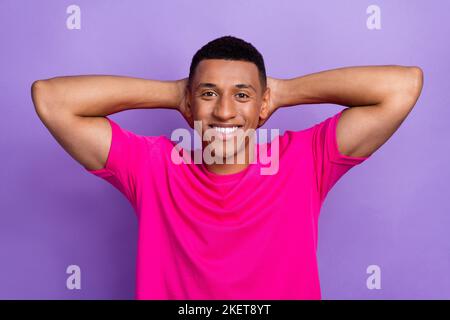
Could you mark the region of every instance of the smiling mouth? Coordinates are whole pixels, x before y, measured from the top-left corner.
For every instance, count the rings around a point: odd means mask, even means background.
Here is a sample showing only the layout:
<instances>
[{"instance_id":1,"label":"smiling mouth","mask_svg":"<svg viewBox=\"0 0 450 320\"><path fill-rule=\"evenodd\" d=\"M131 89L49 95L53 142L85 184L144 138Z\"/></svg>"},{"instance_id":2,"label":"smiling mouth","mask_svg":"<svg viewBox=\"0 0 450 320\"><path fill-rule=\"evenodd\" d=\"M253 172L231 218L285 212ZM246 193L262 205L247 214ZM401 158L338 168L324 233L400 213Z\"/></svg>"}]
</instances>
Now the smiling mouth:
<instances>
[{"instance_id":1,"label":"smiling mouth","mask_svg":"<svg viewBox=\"0 0 450 320\"><path fill-rule=\"evenodd\" d=\"M218 135L220 139L225 140L235 136L238 130L239 129L244 127L241 125L229 125L225 126L215 125L209 125L209 127L215 130L219 135Z\"/></svg>"},{"instance_id":2,"label":"smiling mouth","mask_svg":"<svg viewBox=\"0 0 450 320\"><path fill-rule=\"evenodd\" d=\"M237 130L238 129L243 127L241 125L237 126L223 126L215 125L211 125L208 127L215 129L216 132L224 134L232 134L236 132Z\"/></svg>"}]
</instances>

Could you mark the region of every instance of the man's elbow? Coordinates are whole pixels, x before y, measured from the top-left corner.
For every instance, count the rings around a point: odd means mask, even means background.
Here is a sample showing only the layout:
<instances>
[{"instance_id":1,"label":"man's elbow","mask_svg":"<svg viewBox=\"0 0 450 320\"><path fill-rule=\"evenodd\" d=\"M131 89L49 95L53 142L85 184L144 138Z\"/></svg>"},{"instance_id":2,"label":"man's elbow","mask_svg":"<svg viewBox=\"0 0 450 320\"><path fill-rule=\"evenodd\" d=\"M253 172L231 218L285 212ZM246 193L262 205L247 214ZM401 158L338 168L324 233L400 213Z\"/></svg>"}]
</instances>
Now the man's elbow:
<instances>
[{"instance_id":1,"label":"man's elbow","mask_svg":"<svg viewBox=\"0 0 450 320\"><path fill-rule=\"evenodd\" d=\"M43 89L45 86L45 80L37 80L33 82L31 86L31 95L33 103L36 109L40 104L40 102L38 98L40 98L42 94Z\"/></svg>"},{"instance_id":2,"label":"man's elbow","mask_svg":"<svg viewBox=\"0 0 450 320\"><path fill-rule=\"evenodd\" d=\"M396 85L391 93L392 97L391 98L401 105L406 109L410 109L414 106L418 99L421 93L423 85L423 72L421 68L417 66L404 66L403 71L398 78Z\"/></svg>"},{"instance_id":3,"label":"man's elbow","mask_svg":"<svg viewBox=\"0 0 450 320\"><path fill-rule=\"evenodd\" d=\"M421 93L423 85L423 72L421 68L416 66L403 66L395 82L385 100L381 105L393 112L400 118L404 119L411 111L414 107Z\"/></svg>"},{"instance_id":4,"label":"man's elbow","mask_svg":"<svg viewBox=\"0 0 450 320\"><path fill-rule=\"evenodd\" d=\"M48 111L49 104L48 95L48 84L46 80L37 80L32 83L31 88L31 97L36 111L40 118L42 118Z\"/></svg>"},{"instance_id":5,"label":"man's elbow","mask_svg":"<svg viewBox=\"0 0 450 320\"><path fill-rule=\"evenodd\" d=\"M410 76L412 80L411 81L410 90L409 88L409 93L411 97L416 102L421 93L423 86L424 78L423 71L420 67L416 66L412 66L410 67L409 67L411 75Z\"/></svg>"}]
</instances>

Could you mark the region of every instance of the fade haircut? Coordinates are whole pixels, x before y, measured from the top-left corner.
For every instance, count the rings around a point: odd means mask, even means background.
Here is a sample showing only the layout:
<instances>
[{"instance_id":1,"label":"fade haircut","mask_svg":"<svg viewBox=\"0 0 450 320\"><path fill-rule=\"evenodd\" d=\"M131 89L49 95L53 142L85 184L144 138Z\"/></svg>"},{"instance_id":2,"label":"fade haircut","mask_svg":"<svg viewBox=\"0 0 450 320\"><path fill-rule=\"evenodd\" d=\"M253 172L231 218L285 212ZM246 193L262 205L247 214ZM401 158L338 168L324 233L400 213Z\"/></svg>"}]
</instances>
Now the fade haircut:
<instances>
[{"instance_id":1,"label":"fade haircut","mask_svg":"<svg viewBox=\"0 0 450 320\"><path fill-rule=\"evenodd\" d=\"M197 65L203 60L208 59L221 59L228 60L245 61L253 63L257 66L258 70L261 87L263 92L265 91L267 84L266 72L263 57L259 51L250 43L238 38L231 36L225 36L218 38L211 41L206 44L197 51L193 57L190 67L188 83L190 89Z\"/></svg>"}]
</instances>

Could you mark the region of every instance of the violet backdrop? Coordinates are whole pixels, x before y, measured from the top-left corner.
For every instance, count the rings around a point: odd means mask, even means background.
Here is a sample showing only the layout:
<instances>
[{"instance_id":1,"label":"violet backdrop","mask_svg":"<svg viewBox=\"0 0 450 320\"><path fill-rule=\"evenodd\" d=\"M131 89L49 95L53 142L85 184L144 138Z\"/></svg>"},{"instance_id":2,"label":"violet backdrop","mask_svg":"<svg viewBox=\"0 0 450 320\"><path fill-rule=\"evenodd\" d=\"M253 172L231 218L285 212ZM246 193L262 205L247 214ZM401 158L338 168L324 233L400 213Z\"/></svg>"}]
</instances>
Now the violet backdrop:
<instances>
[{"instance_id":1,"label":"violet backdrop","mask_svg":"<svg viewBox=\"0 0 450 320\"><path fill-rule=\"evenodd\" d=\"M330 191L322 209L319 227L318 259L323 299L450 299L450 147L450 92L449 88L450 46L449 1L363 0L329 1L143 1L91 0L31 1L1 0L0 5L1 74L0 79L1 114L0 119L0 299L134 299L137 238L137 220L132 208L124 196L104 181L89 174L61 148L37 117L31 100L30 87L34 80L67 75L94 74L120 75L163 80L186 78L193 53L210 40L225 35L232 35L250 42L263 54L268 75L278 78L288 78L339 67L362 65L419 65L424 72L424 88L415 108L391 139L362 164L351 169ZM145 135L170 135L173 129L187 126L179 112L165 109L150 110L138 109L115 114L110 117L126 129ZM328 104L315 104L279 109L263 127L298 130L309 127L338 112L343 106ZM68 290L66 268L73 264L81 267L81 290ZM381 30L370 30L366 25L369 5L377 5L381 10ZM381 289L367 289L367 269L371 264L381 267ZM67 29L66 22L70 14L65 11L72 3L81 9L81 29Z\"/></svg>"}]
</instances>

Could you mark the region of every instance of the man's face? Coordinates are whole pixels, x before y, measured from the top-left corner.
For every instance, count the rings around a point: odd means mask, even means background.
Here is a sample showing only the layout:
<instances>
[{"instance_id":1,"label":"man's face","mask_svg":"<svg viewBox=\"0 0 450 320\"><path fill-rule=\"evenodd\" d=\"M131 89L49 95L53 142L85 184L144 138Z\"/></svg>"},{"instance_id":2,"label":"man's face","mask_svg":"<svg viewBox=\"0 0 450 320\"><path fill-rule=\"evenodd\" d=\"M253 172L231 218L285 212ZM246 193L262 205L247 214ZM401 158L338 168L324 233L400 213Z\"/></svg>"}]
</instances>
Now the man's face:
<instances>
[{"instance_id":1,"label":"man's face","mask_svg":"<svg viewBox=\"0 0 450 320\"><path fill-rule=\"evenodd\" d=\"M219 153L219 157L226 158L244 151L245 142L235 138L239 133L242 138L242 133L250 129L257 129L260 118L267 117L268 107L267 105L269 90L262 91L257 65L246 61L234 61L219 59L207 59L200 62L197 67L192 82L192 86L188 93L188 104L194 121L200 121L202 132L197 132L203 137L210 137L212 132L216 132L220 139L215 139L211 142L203 141L203 148L212 143L215 151ZM231 149L226 147L226 140L235 139L238 145ZM237 128L242 130L233 131Z\"/></svg>"}]
</instances>

